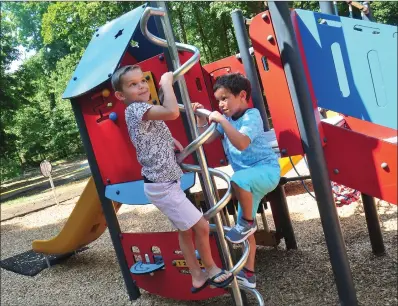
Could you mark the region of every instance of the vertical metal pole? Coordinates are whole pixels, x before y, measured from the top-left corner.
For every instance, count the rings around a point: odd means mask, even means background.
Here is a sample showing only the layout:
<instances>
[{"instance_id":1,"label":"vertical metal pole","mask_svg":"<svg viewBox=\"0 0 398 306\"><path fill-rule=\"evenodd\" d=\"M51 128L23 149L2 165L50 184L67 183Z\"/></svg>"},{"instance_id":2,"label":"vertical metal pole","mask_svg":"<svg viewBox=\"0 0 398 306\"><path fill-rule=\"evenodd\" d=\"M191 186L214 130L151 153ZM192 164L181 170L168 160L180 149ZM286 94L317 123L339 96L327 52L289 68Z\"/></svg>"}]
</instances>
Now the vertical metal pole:
<instances>
[{"instance_id":1,"label":"vertical metal pole","mask_svg":"<svg viewBox=\"0 0 398 306\"><path fill-rule=\"evenodd\" d=\"M361 195L367 224L368 231L371 243L373 253L376 255L382 255L385 253L385 249L383 241L383 238L380 226L375 199L369 195L363 194Z\"/></svg>"},{"instance_id":2,"label":"vertical metal pole","mask_svg":"<svg viewBox=\"0 0 398 306\"><path fill-rule=\"evenodd\" d=\"M335 15L339 15L338 10L338 8L337 1L333 1L334 13Z\"/></svg>"},{"instance_id":3,"label":"vertical metal pole","mask_svg":"<svg viewBox=\"0 0 398 306\"><path fill-rule=\"evenodd\" d=\"M285 241L286 247L288 249L297 249L297 244L289 212L284 188L281 184L277 184L279 185L271 192L266 196L269 201L271 206L272 211L277 213L278 217L275 221L275 225L278 232L281 233Z\"/></svg>"},{"instance_id":4,"label":"vertical metal pole","mask_svg":"<svg viewBox=\"0 0 398 306\"><path fill-rule=\"evenodd\" d=\"M262 118L265 132L270 130L264 101L256 68L252 57L249 51L249 38L243 16L241 10L237 9L232 12L231 14L239 50L247 77L251 83L252 87L253 104L259 111ZM286 226L283 232L286 233L285 241L288 248L297 248L297 244L294 235L294 233L289 214L285 193L283 187L279 186L272 192L275 196L272 199L272 201L281 201L279 202L275 202L273 206L276 207L283 204L283 209L273 210L273 213L278 213L283 225Z\"/></svg>"},{"instance_id":5,"label":"vertical metal pole","mask_svg":"<svg viewBox=\"0 0 398 306\"><path fill-rule=\"evenodd\" d=\"M254 106L258 109L261 115L263 122L264 130L267 131L270 129L264 101L261 88L256 69L253 59L249 51L249 39L241 9L236 9L231 14L237 42L238 44L239 50L244 67L245 73L251 84L252 90L252 98Z\"/></svg>"},{"instance_id":6,"label":"vertical metal pole","mask_svg":"<svg viewBox=\"0 0 398 306\"><path fill-rule=\"evenodd\" d=\"M214 186L212 185L207 163L202 145L196 152L199 164L202 170L203 184L205 195L209 202L209 204L212 208L216 203L214 192ZM179 86L183 103L186 111L185 111L190 128L191 134L196 139L199 135L196 125L195 115L192 109L188 91L185 80L183 77L177 81ZM178 68L180 64L178 53L175 43L171 25L169 18L161 18L166 40L168 41L168 48L173 65L174 70ZM227 244L224 238L224 231L220 216L216 214L214 221L216 226L220 244L224 258L227 264L227 269L231 269L233 266L231 255ZM232 292L232 296L237 306L243 305L242 298L236 278L235 278L231 285ZM157 1L158 7L163 8L167 13L167 8L164 1Z\"/></svg>"},{"instance_id":7,"label":"vertical metal pole","mask_svg":"<svg viewBox=\"0 0 398 306\"><path fill-rule=\"evenodd\" d=\"M349 2L348 6L349 8L349 16L350 18L354 18L353 13L352 6Z\"/></svg>"},{"instance_id":8,"label":"vertical metal pole","mask_svg":"<svg viewBox=\"0 0 398 306\"><path fill-rule=\"evenodd\" d=\"M76 120L88 161L102 207L111 238L127 290L130 300L137 300L140 296L140 292L132 278L129 270L120 238L121 234L120 226L118 222L112 202L105 197L105 187L102 181L89 136L80 107L77 102L72 100L72 107Z\"/></svg>"},{"instance_id":9,"label":"vertical metal pole","mask_svg":"<svg viewBox=\"0 0 398 306\"><path fill-rule=\"evenodd\" d=\"M299 55L300 53L295 37L294 31L287 2L278 2L270 1L269 6L280 52L294 107L304 149L308 159L309 169L313 180L313 184L326 242L341 304L345 306L354 306L358 305L356 294L349 263L333 196L330 183L324 155L313 111L312 104L302 62Z\"/></svg>"},{"instance_id":10,"label":"vertical metal pole","mask_svg":"<svg viewBox=\"0 0 398 306\"><path fill-rule=\"evenodd\" d=\"M320 9L322 13L333 15L335 14L334 10L333 3L332 1L319 1Z\"/></svg>"},{"instance_id":11,"label":"vertical metal pole","mask_svg":"<svg viewBox=\"0 0 398 306\"><path fill-rule=\"evenodd\" d=\"M367 7L367 13L364 13L362 10L361 15L363 20L374 21L373 18L370 6L370 3L366 1L365 0L362 4L366 9Z\"/></svg>"},{"instance_id":12,"label":"vertical metal pole","mask_svg":"<svg viewBox=\"0 0 398 306\"><path fill-rule=\"evenodd\" d=\"M57 205L59 205L59 201L58 201L56 193L55 188L51 174L51 172L49 175L49 179L51 187L55 201Z\"/></svg>"}]
</instances>

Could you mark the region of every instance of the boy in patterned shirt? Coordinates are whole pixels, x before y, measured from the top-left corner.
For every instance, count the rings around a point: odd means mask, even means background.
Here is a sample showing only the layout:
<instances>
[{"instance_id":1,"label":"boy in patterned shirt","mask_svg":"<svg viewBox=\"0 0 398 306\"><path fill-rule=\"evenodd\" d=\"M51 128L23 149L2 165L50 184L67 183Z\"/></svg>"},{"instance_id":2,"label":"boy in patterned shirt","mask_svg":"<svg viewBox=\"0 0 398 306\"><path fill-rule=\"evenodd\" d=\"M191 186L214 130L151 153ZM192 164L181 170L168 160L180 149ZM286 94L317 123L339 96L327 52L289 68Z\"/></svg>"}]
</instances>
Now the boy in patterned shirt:
<instances>
[{"instance_id":1,"label":"boy in patterned shirt","mask_svg":"<svg viewBox=\"0 0 398 306\"><path fill-rule=\"evenodd\" d=\"M115 91L115 96L127 106L125 110L125 118L131 140L136 149L138 160L142 167L142 175L144 179L144 191L148 199L163 213L168 217L171 222L178 230L180 247L191 273L192 279L191 293L197 293L209 284L219 288L224 288L232 282L233 276L230 272L223 270L216 266L211 254L209 238L209 225L201 213L187 198L180 186L180 179L183 173L180 167L177 163L174 151L174 144L181 150L182 147L172 136L164 121L177 119L180 115L176 97L173 88L173 76L171 72L163 74L159 83L164 93L164 100L163 105L152 105L148 103L150 96L149 87L141 69L138 65L129 65L118 69L112 76L112 85ZM193 242L194 233L195 244L206 271L201 269L197 259Z\"/></svg>"},{"instance_id":2,"label":"boy in patterned shirt","mask_svg":"<svg viewBox=\"0 0 398 306\"><path fill-rule=\"evenodd\" d=\"M219 137L223 137L223 144L225 152L234 172L231 181L234 192L239 202L237 223L234 228L226 234L226 239L233 243L239 243L248 239L250 246L249 256L244 268L237 276L238 282L250 288L256 288L256 277L254 273L256 242L253 234L257 230L256 215L261 199L268 193L275 189L280 179L280 168L277 156L268 142L263 127L263 122L259 112L256 108L249 108L248 102L251 94L251 86L249 80L239 73L231 73L218 78L213 88L215 97L219 103L219 107L223 115L216 111L212 112L209 117L209 122L217 122L217 132L206 142L209 143ZM197 122L203 134L208 124L205 118L198 116ZM198 103L193 103L193 110L204 107Z\"/></svg>"}]
</instances>

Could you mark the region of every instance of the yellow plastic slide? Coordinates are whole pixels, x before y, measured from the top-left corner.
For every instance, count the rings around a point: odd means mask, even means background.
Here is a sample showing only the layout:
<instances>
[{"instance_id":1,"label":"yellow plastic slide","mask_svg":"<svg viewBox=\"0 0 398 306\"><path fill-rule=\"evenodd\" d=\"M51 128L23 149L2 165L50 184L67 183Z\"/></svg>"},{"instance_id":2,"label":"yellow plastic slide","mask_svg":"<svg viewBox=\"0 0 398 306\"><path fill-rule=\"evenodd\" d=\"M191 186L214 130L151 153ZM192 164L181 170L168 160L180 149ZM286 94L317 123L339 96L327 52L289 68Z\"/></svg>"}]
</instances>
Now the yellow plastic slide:
<instances>
[{"instance_id":1,"label":"yellow plastic slide","mask_svg":"<svg viewBox=\"0 0 398 306\"><path fill-rule=\"evenodd\" d=\"M49 240L35 240L32 244L32 249L36 252L46 254L65 254L76 250L92 242L101 236L107 227L105 219L100 201L93 178L91 177L88 182L76 205L60 233L55 237ZM112 202L116 213L122 204L116 202Z\"/></svg>"},{"instance_id":2,"label":"yellow plastic slide","mask_svg":"<svg viewBox=\"0 0 398 306\"><path fill-rule=\"evenodd\" d=\"M279 163L281 168L281 176L283 176L293 168L293 166L290 161L288 157L284 157L279 159ZM300 155L296 155L298 156L292 156L291 158L294 165L298 165L296 164L304 157Z\"/></svg>"}]
</instances>

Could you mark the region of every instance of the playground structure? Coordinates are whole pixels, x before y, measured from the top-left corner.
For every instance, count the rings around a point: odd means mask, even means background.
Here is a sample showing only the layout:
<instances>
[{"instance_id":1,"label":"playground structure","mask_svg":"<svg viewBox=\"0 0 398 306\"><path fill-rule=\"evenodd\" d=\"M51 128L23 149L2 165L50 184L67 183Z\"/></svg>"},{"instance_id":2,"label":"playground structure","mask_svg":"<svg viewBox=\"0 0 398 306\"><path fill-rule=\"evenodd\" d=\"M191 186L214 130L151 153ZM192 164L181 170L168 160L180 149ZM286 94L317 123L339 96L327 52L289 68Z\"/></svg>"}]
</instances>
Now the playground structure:
<instances>
[{"instance_id":1,"label":"playground structure","mask_svg":"<svg viewBox=\"0 0 398 306\"><path fill-rule=\"evenodd\" d=\"M397 121L396 68L397 52L395 27L332 15L333 6L326 7L327 14L298 10L289 12L285 3L270 3L269 9L253 18L249 29L255 64L250 53L245 26L240 11L232 14L240 51L239 56L232 56L201 67L197 48L174 42L164 3L159 3L159 9L142 6L109 23L96 31L64 94L72 103L93 176L60 235L49 241L35 241L32 249L46 254L63 253L75 250L98 238L108 226L130 298L135 300L139 295L138 287L161 296L183 300L204 299L224 294L226 290L208 288L195 295L190 293L189 277L180 252L176 233L121 233L116 215L120 204L142 205L148 203L143 192L143 183L133 146L130 142L124 120L124 105L113 97L109 78L119 66L138 63L146 73L151 89L152 103L160 103L156 83L164 72L173 70L175 77L184 74L178 81L179 100L183 102L186 115L175 121L167 123L172 133L186 148L182 154L187 157L184 161L183 189L187 191L194 183L194 172L198 172L202 184L205 216L214 223L211 244L217 263L237 273L244 264L248 249L246 244L242 258L234 265L222 232L230 226L228 214L234 211L234 205L225 206L232 200L229 187L219 200L212 175L221 176L228 184L228 177L216 168L227 164L221 143L200 146L214 130L214 125L209 128L207 133L198 137L189 101L199 101L209 110L218 110L212 94L212 86L219 75L237 71L247 74L253 87L252 105L258 108L263 116L265 130L269 129L262 95L263 91L272 117L273 131L268 132L281 154L282 177L292 166L289 161L298 162L303 154L307 157L341 303L345 305L357 305L356 296L330 186L330 180L361 191L373 250L377 254L382 254L384 249L373 196L397 205L397 152L396 137ZM287 248L297 248L282 184L268 196L276 226L275 232L269 230L263 217L264 230L258 233L258 240L267 245L276 245L284 238ZM237 306L244 303L236 281L231 286L233 300ZM317 107L338 112L338 116L321 121ZM142 275L142 271L130 270L137 262L151 268ZM263 300L257 291L240 288L254 294L261 305ZM197 150L196 160L189 154ZM167 41L159 40L157 36L165 37ZM261 204L259 213L263 214L264 208ZM161 47L168 46L163 54ZM180 69L179 61L185 64Z\"/></svg>"}]
</instances>

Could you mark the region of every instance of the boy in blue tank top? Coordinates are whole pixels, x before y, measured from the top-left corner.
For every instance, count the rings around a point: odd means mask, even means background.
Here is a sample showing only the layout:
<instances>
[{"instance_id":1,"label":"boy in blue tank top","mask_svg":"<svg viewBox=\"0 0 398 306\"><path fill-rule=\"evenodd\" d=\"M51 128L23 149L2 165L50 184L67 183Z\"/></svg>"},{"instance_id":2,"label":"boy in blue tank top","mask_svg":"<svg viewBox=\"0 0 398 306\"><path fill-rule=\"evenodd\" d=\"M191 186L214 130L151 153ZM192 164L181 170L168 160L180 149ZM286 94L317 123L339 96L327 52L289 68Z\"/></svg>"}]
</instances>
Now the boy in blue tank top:
<instances>
[{"instance_id":1,"label":"boy in blue tank top","mask_svg":"<svg viewBox=\"0 0 398 306\"><path fill-rule=\"evenodd\" d=\"M219 103L219 107L223 114L217 111L212 112L209 117L209 122L217 122L217 132L206 142L209 143L221 136L225 152L234 172L231 181L234 193L239 202L237 224L226 235L226 239L233 243L240 243L248 239L250 246L250 252L245 268L237 275L238 281L250 288L256 288L256 278L254 273L256 242L253 234L257 230L256 215L261 199L278 185L280 178L280 168L277 156L268 142L263 129L263 122L258 110L254 108L249 108L248 102L251 94L251 86L249 80L240 73L231 73L218 78L214 87L214 95ZM197 117L198 128L202 134L208 128L208 123L204 117ZM198 103L192 103L193 110L204 107Z\"/></svg>"}]
</instances>

